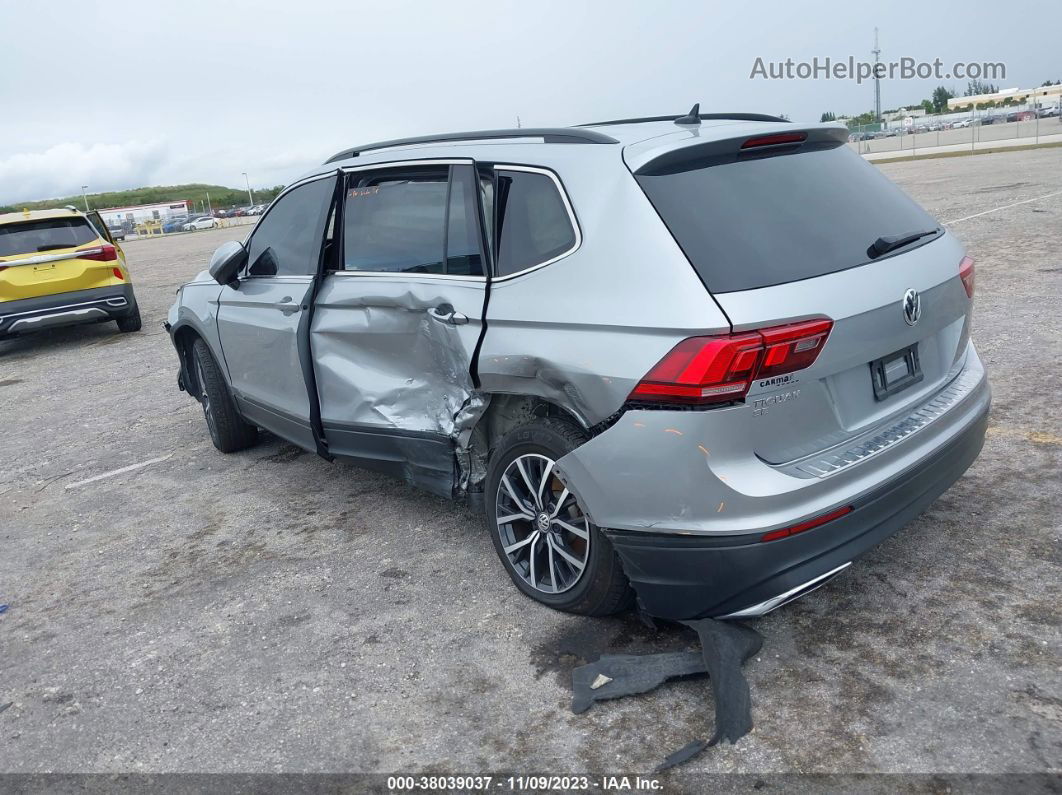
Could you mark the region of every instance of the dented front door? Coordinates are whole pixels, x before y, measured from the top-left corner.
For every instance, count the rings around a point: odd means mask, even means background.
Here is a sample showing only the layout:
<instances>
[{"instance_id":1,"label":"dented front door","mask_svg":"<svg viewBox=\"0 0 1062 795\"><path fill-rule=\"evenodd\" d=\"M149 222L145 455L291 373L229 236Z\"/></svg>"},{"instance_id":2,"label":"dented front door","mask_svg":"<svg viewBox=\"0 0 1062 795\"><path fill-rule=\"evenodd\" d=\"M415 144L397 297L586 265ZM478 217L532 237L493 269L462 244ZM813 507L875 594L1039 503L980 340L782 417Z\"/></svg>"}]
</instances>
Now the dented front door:
<instances>
[{"instance_id":1,"label":"dented front door","mask_svg":"<svg viewBox=\"0 0 1062 795\"><path fill-rule=\"evenodd\" d=\"M310 334L323 428L330 454L401 477L436 493L451 496L454 483L454 438L458 432L456 418L476 403L471 369L480 333L486 287L472 164L450 162L354 172L348 176L341 221L343 229L339 268L326 275L318 293Z\"/></svg>"}]
</instances>

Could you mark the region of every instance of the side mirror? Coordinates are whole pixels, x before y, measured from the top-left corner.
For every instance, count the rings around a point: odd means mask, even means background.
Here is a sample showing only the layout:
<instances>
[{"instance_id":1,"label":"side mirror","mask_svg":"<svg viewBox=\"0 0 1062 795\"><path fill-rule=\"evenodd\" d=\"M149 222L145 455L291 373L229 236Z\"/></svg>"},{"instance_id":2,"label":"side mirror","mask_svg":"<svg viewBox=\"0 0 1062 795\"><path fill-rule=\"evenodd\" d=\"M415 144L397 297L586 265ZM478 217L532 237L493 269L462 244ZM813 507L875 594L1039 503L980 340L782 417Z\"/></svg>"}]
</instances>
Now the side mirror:
<instances>
[{"instance_id":1,"label":"side mirror","mask_svg":"<svg viewBox=\"0 0 1062 795\"><path fill-rule=\"evenodd\" d=\"M248 253L243 244L237 241L230 241L219 247L214 253L210 261L208 270L212 278L220 284L236 287L238 285L237 274L247 261Z\"/></svg>"}]
</instances>

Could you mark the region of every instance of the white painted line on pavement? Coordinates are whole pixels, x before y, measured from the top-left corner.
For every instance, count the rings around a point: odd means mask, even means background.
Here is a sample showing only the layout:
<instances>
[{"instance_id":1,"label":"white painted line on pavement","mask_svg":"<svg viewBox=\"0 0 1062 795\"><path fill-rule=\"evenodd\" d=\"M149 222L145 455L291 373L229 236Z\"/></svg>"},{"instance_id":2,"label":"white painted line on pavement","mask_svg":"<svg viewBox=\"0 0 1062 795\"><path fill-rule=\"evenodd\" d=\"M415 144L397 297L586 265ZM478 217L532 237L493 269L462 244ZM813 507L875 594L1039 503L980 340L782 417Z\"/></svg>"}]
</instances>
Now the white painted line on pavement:
<instances>
[{"instance_id":1,"label":"white painted line on pavement","mask_svg":"<svg viewBox=\"0 0 1062 795\"><path fill-rule=\"evenodd\" d=\"M173 452L164 456L148 460L97 475L87 479L66 485L64 489L72 489L104 479L134 471L167 460L172 457Z\"/></svg>"},{"instance_id":2,"label":"white painted line on pavement","mask_svg":"<svg viewBox=\"0 0 1062 795\"><path fill-rule=\"evenodd\" d=\"M1049 198L1060 195L1062 195L1062 190L1050 194L1005 205L964 217L942 222L944 225L952 224L967 220L1016 206Z\"/></svg>"}]
</instances>

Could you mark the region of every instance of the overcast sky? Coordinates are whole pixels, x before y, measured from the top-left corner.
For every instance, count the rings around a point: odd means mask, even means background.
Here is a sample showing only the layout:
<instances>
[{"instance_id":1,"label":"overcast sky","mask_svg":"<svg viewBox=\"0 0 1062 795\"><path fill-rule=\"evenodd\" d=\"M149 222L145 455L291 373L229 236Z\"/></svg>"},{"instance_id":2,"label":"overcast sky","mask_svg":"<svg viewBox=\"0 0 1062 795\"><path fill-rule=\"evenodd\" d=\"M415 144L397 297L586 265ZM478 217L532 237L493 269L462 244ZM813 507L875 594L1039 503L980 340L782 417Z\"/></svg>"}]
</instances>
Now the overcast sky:
<instances>
[{"instance_id":1,"label":"overcast sky","mask_svg":"<svg viewBox=\"0 0 1062 795\"><path fill-rule=\"evenodd\" d=\"M852 81L749 79L755 60L870 59L875 24L880 28L882 60L1004 61L1008 71L1000 87L1033 85L1062 78L1062 2L828 3L816 12L806 2L578 1L449 0L445 2L270 0L251 2L0 2L0 203L72 194L156 184L208 182L240 187L246 170L254 187L284 183L343 147L375 140L439 132L515 126L518 114L524 126L567 125L609 118L684 112L697 100L704 111L756 111L818 121L820 112L856 113L873 108L873 84ZM941 81L883 81L883 109L920 101ZM961 90L965 81L942 81Z\"/></svg>"}]
</instances>

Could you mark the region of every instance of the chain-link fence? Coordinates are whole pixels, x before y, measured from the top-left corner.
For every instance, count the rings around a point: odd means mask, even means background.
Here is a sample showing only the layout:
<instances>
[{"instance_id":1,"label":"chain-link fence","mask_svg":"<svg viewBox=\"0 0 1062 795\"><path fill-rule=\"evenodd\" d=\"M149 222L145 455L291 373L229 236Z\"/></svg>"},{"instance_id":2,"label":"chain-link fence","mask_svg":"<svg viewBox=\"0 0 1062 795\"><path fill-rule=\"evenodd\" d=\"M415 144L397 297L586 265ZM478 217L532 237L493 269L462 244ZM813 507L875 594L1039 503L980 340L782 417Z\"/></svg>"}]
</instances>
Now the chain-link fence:
<instances>
[{"instance_id":1,"label":"chain-link fence","mask_svg":"<svg viewBox=\"0 0 1062 795\"><path fill-rule=\"evenodd\" d=\"M909 152L915 155L920 150L947 147L942 151L986 148L997 142L1027 139L1028 143L1039 143L1041 139L1062 142L1062 124L1059 104L1035 108L1030 105L981 109L973 112L918 116L867 125L850 125L849 145L861 154L896 152Z\"/></svg>"}]
</instances>

